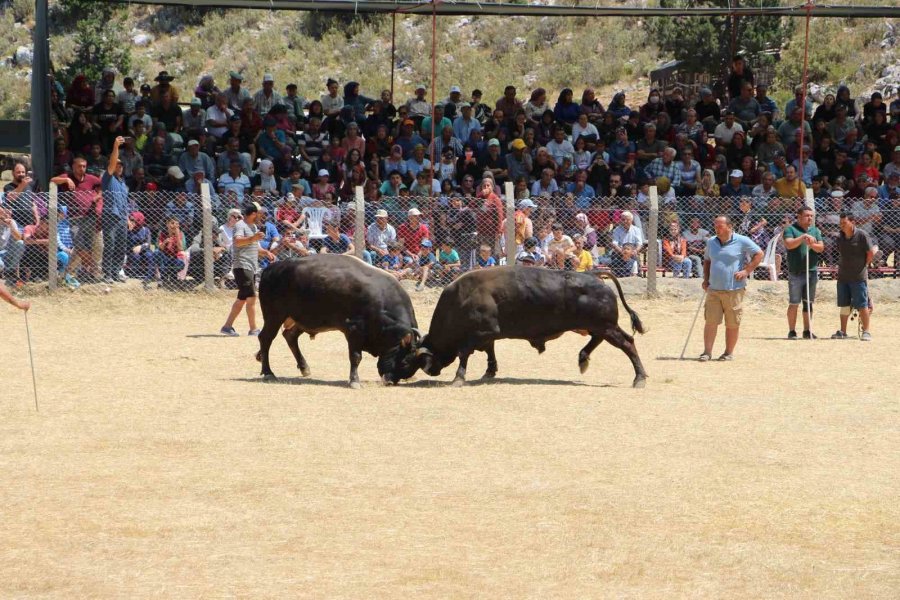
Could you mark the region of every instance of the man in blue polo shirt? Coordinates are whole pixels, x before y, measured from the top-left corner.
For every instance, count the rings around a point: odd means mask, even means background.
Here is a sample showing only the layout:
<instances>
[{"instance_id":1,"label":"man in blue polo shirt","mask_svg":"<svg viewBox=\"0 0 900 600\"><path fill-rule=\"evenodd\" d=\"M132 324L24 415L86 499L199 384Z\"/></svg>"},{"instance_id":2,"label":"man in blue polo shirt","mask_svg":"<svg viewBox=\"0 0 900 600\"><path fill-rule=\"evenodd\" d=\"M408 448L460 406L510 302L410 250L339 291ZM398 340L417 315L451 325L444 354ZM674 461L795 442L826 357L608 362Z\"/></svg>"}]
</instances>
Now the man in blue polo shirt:
<instances>
[{"instance_id":1,"label":"man in blue polo shirt","mask_svg":"<svg viewBox=\"0 0 900 600\"><path fill-rule=\"evenodd\" d=\"M103 204L101 214L101 223L104 246L102 260L102 269L105 283L109 284L118 281L124 282L125 276L119 273L123 267L127 248L128 190L123 178L123 166L119 158L119 150L125 139L120 136L115 138L108 162L107 170L102 174L101 185L103 196Z\"/></svg>"},{"instance_id":2,"label":"man in blue polo shirt","mask_svg":"<svg viewBox=\"0 0 900 600\"><path fill-rule=\"evenodd\" d=\"M714 222L716 235L707 241L704 259L704 277L702 286L707 294L705 307L704 350L700 357L700 361L710 361L718 327L724 318L726 330L726 350L719 358L720 362L732 360L734 349L737 343L742 312L742 303L747 281L763 258L764 253L757 244L748 237L734 233L732 220L727 216L718 216Z\"/></svg>"}]
</instances>

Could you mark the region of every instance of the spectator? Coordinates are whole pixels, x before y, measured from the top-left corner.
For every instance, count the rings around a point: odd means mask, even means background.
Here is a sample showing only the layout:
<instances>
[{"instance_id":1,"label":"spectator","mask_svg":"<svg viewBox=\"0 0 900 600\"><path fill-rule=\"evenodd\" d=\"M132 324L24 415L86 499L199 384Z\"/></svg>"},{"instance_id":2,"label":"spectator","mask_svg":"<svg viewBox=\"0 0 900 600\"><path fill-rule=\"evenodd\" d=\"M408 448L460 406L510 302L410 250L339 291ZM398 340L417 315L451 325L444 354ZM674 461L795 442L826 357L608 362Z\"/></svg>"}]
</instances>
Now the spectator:
<instances>
[{"instance_id":1,"label":"spectator","mask_svg":"<svg viewBox=\"0 0 900 600\"><path fill-rule=\"evenodd\" d=\"M856 225L856 218L854 214L845 212L840 215L840 231L837 241L840 256L837 279L837 304L840 309L840 329L832 335L832 339L847 339L847 323L851 313L855 309L858 313L863 328L862 341L871 341L870 324L871 311L867 285L867 266L872 263L877 252L878 248L869 235Z\"/></svg>"},{"instance_id":2,"label":"spectator","mask_svg":"<svg viewBox=\"0 0 900 600\"><path fill-rule=\"evenodd\" d=\"M762 113L770 114L773 121L778 112L776 103L770 98L767 95L768 88L766 84L759 83L756 87L756 93L755 97L759 105Z\"/></svg>"},{"instance_id":3,"label":"spectator","mask_svg":"<svg viewBox=\"0 0 900 600\"><path fill-rule=\"evenodd\" d=\"M720 188L720 196L724 198L731 198L736 199L742 197L751 195L751 188L748 186L743 184L743 171L734 168L729 175L729 182Z\"/></svg>"},{"instance_id":4,"label":"spectator","mask_svg":"<svg viewBox=\"0 0 900 600\"><path fill-rule=\"evenodd\" d=\"M479 253L476 255L475 264L473 268L477 270L498 266L496 260L492 255L491 247L487 245L481 245L479 248Z\"/></svg>"},{"instance_id":5,"label":"spectator","mask_svg":"<svg viewBox=\"0 0 900 600\"><path fill-rule=\"evenodd\" d=\"M533 197L542 196L551 196L560 190L554 177L556 173L550 168L545 168L541 173L540 179L536 180L532 186L531 190L531 194Z\"/></svg>"},{"instance_id":6,"label":"spectator","mask_svg":"<svg viewBox=\"0 0 900 600\"><path fill-rule=\"evenodd\" d=\"M421 241L419 250L411 273L414 279L419 280L415 288L418 292L423 290L436 263L436 259L432 249L432 241L425 239Z\"/></svg>"},{"instance_id":7,"label":"spectator","mask_svg":"<svg viewBox=\"0 0 900 600\"><path fill-rule=\"evenodd\" d=\"M123 178L123 166L118 158L120 146L124 143L124 138L118 136L114 141L108 167L101 180L103 195L101 222L103 237L103 260L102 264L105 283L124 282L126 278L121 270L124 264L127 248L128 189Z\"/></svg>"},{"instance_id":8,"label":"spectator","mask_svg":"<svg viewBox=\"0 0 900 600\"><path fill-rule=\"evenodd\" d=\"M409 117L414 121L422 122L423 118L430 116L432 108L430 103L425 99L426 87L422 84L418 84L414 90L415 96L406 102Z\"/></svg>"},{"instance_id":9,"label":"spectator","mask_svg":"<svg viewBox=\"0 0 900 600\"><path fill-rule=\"evenodd\" d=\"M524 104L523 108L527 120L532 126L536 126L541 120L545 112L550 110L547 100L547 91L543 88L539 87L532 91L528 102Z\"/></svg>"},{"instance_id":10,"label":"spectator","mask_svg":"<svg viewBox=\"0 0 900 600\"><path fill-rule=\"evenodd\" d=\"M755 81L753 71L746 64L745 58L739 55L734 55L732 62L732 68L726 83L729 97L733 99L738 97L742 92L743 88L748 84L752 87Z\"/></svg>"},{"instance_id":11,"label":"spectator","mask_svg":"<svg viewBox=\"0 0 900 600\"><path fill-rule=\"evenodd\" d=\"M704 259L703 288L706 292L706 301L704 337L704 351L699 358L701 362L711 360L713 347L718 329L724 316L726 329L726 344L724 353L719 357L720 361L732 361L735 347L738 339L742 313L742 303L747 281L763 257L763 252L753 241L744 236L734 233L731 219L727 216L720 216L715 219L716 235L707 241Z\"/></svg>"},{"instance_id":12,"label":"spectator","mask_svg":"<svg viewBox=\"0 0 900 600\"><path fill-rule=\"evenodd\" d=\"M436 276L442 284L448 284L462 272L460 257L458 252L454 247L454 240L451 238L446 238L440 242L440 249L436 257L436 261L433 268Z\"/></svg>"},{"instance_id":13,"label":"spectator","mask_svg":"<svg viewBox=\"0 0 900 600\"><path fill-rule=\"evenodd\" d=\"M402 243L393 241L387 244L387 252L383 255L378 262L379 266L399 281L411 274L412 270L408 265L407 261L402 252Z\"/></svg>"},{"instance_id":14,"label":"spectator","mask_svg":"<svg viewBox=\"0 0 900 600\"><path fill-rule=\"evenodd\" d=\"M544 266L545 260L543 253L541 251L538 239L534 237L530 237L525 240L523 246L523 250L516 255L516 264L528 266Z\"/></svg>"},{"instance_id":15,"label":"spectator","mask_svg":"<svg viewBox=\"0 0 900 600\"><path fill-rule=\"evenodd\" d=\"M655 123L648 123L644 128L644 135L636 144L636 154L637 162L636 166L639 172L643 173L650 163L657 158L662 158L665 150L669 146L666 142L657 138L656 134L657 130Z\"/></svg>"},{"instance_id":16,"label":"spectator","mask_svg":"<svg viewBox=\"0 0 900 600\"><path fill-rule=\"evenodd\" d=\"M231 193L235 194L238 198L242 198L250 192L251 188L251 183L249 178L242 170L243 165L241 161L232 159L228 168L228 172L219 177L217 184L218 192L223 195Z\"/></svg>"},{"instance_id":17,"label":"spectator","mask_svg":"<svg viewBox=\"0 0 900 600\"><path fill-rule=\"evenodd\" d=\"M338 222L331 220L325 221L325 230L326 236L322 241L321 253L325 253L338 254L351 256L355 253L355 248L350 237L340 232Z\"/></svg>"},{"instance_id":18,"label":"spectator","mask_svg":"<svg viewBox=\"0 0 900 600\"><path fill-rule=\"evenodd\" d=\"M468 142L471 138L472 131L481 131L482 127L479 121L473 115L473 108L467 103L460 103L460 115L455 118L452 127L453 135L464 144Z\"/></svg>"},{"instance_id":19,"label":"spectator","mask_svg":"<svg viewBox=\"0 0 900 600\"><path fill-rule=\"evenodd\" d=\"M125 274L139 278L143 281L145 286L152 280L156 269L156 258L152 247L150 230L146 225L146 220L143 213L136 211L129 215L127 223L127 255L125 267Z\"/></svg>"},{"instance_id":20,"label":"spectator","mask_svg":"<svg viewBox=\"0 0 900 600\"><path fill-rule=\"evenodd\" d=\"M551 268L560 269L566 269L567 263L574 255L575 245L570 236L564 234L564 228L562 224L557 222L552 224L551 229L552 236L547 245L547 266Z\"/></svg>"},{"instance_id":21,"label":"spectator","mask_svg":"<svg viewBox=\"0 0 900 600\"><path fill-rule=\"evenodd\" d=\"M620 214L620 224L613 229L611 242L613 271L625 272L626 268L629 273L636 274L638 265L635 256L642 248L645 242L643 235L639 227L634 225L634 214L627 210ZM631 246L632 253L622 252L626 244Z\"/></svg>"},{"instance_id":22,"label":"spectator","mask_svg":"<svg viewBox=\"0 0 900 600\"><path fill-rule=\"evenodd\" d=\"M688 254L688 241L681 235L680 224L676 221L669 223L669 234L667 238L663 240L662 247L665 258L665 263L672 272L674 277L691 278L692 261Z\"/></svg>"},{"instance_id":23,"label":"spectator","mask_svg":"<svg viewBox=\"0 0 900 600\"><path fill-rule=\"evenodd\" d=\"M20 262L24 253L24 241L22 233L18 225L11 215L10 211L0 206L0 285L4 281L15 283L21 280L19 273Z\"/></svg>"},{"instance_id":24,"label":"spectator","mask_svg":"<svg viewBox=\"0 0 900 600\"><path fill-rule=\"evenodd\" d=\"M701 227L701 219L696 216L691 218L688 229L683 233L683 237L687 242L687 246L688 258L690 258L694 267L694 276L701 277L703 273L702 268L702 257L705 252L705 247L706 241L710 236L709 232L705 229Z\"/></svg>"},{"instance_id":25,"label":"spectator","mask_svg":"<svg viewBox=\"0 0 900 600\"><path fill-rule=\"evenodd\" d=\"M805 198L806 186L797 175L797 169L792 165L787 165L784 169L784 176L775 182L775 188L778 196L783 199L796 198Z\"/></svg>"},{"instance_id":26,"label":"spectator","mask_svg":"<svg viewBox=\"0 0 900 600\"><path fill-rule=\"evenodd\" d=\"M579 272L587 272L593 270L593 257L589 251L585 248L585 238L581 233L577 233L571 237L574 245L571 261L569 265L569 269Z\"/></svg>"},{"instance_id":27,"label":"spectator","mask_svg":"<svg viewBox=\"0 0 900 600\"><path fill-rule=\"evenodd\" d=\"M660 177L664 177L668 178L670 185L676 188L681 185L681 169L679 165L675 163L676 150L671 147L665 147L662 151L661 157L651 160L644 170L644 174L648 179L655 180Z\"/></svg>"},{"instance_id":28,"label":"spectator","mask_svg":"<svg viewBox=\"0 0 900 600\"><path fill-rule=\"evenodd\" d=\"M177 217L171 216L166 219L166 229L160 232L157 243L158 249L155 255L157 268L163 282L171 282L177 279L179 273L186 268L186 243L185 236L181 229Z\"/></svg>"},{"instance_id":29,"label":"spectator","mask_svg":"<svg viewBox=\"0 0 900 600\"><path fill-rule=\"evenodd\" d=\"M388 212L382 208L375 213L375 219L373 223L368 226L366 234L366 245L367 249L364 254L364 258L369 264L378 265L380 266L382 258L388 254L388 244L397 241L396 229L388 223Z\"/></svg>"},{"instance_id":30,"label":"spectator","mask_svg":"<svg viewBox=\"0 0 900 600\"><path fill-rule=\"evenodd\" d=\"M407 222L400 225L397 231L397 239L402 242L404 254L411 259L415 259L419 253L420 245L422 240L431 238L428 226L421 221L421 212L416 208L410 208L407 213Z\"/></svg>"},{"instance_id":31,"label":"spectator","mask_svg":"<svg viewBox=\"0 0 900 600\"><path fill-rule=\"evenodd\" d=\"M571 143L566 138L566 132L562 126L557 126L553 134L553 140L548 143L546 147L549 154L557 164L561 164L564 158L572 159L574 152L574 148Z\"/></svg>"},{"instance_id":32,"label":"spectator","mask_svg":"<svg viewBox=\"0 0 900 600\"><path fill-rule=\"evenodd\" d=\"M174 218L179 222L180 228L183 232L187 233L192 231L195 220L195 204L189 200L186 193L182 192L175 194L174 199L166 204L166 212L165 210L166 219Z\"/></svg>"},{"instance_id":33,"label":"spectator","mask_svg":"<svg viewBox=\"0 0 900 600\"><path fill-rule=\"evenodd\" d=\"M554 109L554 116L557 122L563 124L567 129L571 129L578 118L581 111L579 105L573 101L573 93L570 88L566 88L561 91ZM514 115L518 107L508 106L502 106L498 101L498 108L502 108L505 114Z\"/></svg>"},{"instance_id":34,"label":"spectator","mask_svg":"<svg viewBox=\"0 0 900 600\"><path fill-rule=\"evenodd\" d=\"M868 187L864 190L862 199L853 202L851 210L853 217L854 228L862 231L872 239L875 240L875 229L882 221L882 217L881 210L878 204L878 195L877 188L873 187Z\"/></svg>"},{"instance_id":35,"label":"spectator","mask_svg":"<svg viewBox=\"0 0 900 600\"><path fill-rule=\"evenodd\" d=\"M506 155L506 169L508 178L515 181L521 177L528 177L533 167L533 163L531 155L526 150L526 144L522 139L516 138L511 144L511 152Z\"/></svg>"}]
</instances>

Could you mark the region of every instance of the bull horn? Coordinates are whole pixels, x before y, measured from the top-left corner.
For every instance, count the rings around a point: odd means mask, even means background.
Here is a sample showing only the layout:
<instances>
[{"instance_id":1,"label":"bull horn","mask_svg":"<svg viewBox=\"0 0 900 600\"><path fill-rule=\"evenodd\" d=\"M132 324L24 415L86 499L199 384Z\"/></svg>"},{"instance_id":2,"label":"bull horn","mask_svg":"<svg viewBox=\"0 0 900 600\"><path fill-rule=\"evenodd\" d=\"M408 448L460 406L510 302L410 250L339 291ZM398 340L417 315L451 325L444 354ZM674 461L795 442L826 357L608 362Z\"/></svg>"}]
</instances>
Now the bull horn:
<instances>
[{"instance_id":1,"label":"bull horn","mask_svg":"<svg viewBox=\"0 0 900 600\"><path fill-rule=\"evenodd\" d=\"M423 347L421 347L416 350L416 356L418 357L423 355L432 356L433 356L432 352L428 349Z\"/></svg>"},{"instance_id":2,"label":"bull horn","mask_svg":"<svg viewBox=\"0 0 900 600\"><path fill-rule=\"evenodd\" d=\"M410 329L414 334L418 340L420 340L424 337L422 333L419 329L415 328Z\"/></svg>"}]
</instances>

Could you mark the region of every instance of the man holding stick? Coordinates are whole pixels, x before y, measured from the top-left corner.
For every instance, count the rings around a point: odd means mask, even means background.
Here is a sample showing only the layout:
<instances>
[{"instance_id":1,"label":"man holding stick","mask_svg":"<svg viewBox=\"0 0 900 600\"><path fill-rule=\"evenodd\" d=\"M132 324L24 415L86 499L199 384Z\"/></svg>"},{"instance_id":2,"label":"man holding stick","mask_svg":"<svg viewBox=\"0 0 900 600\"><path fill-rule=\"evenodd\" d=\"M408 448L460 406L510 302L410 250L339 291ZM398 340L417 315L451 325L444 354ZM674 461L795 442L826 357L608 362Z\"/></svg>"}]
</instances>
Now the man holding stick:
<instances>
[{"instance_id":1,"label":"man holding stick","mask_svg":"<svg viewBox=\"0 0 900 600\"><path fill-rule=\"evenodd\" d=\"M723 215L716 218L714 222L716 235L707 241L703 266L703 289L707 292L705 309L704 350L699 359L702 363L711 360L712 350L717 334L718 327L724 318L726 330L726 350L717 360L728 361L733 360L733 354L739 335L739 329L742 313L742 302L746 288L746 282L763 258L764 254L760 247L748 237L734 233L732 218Z\"/></svg>"},{"instance_id":2,"label":"man holding stick","mask_svg":"<svg viewBox=\"0 0 900 600\"><path fill-rule=\"evenodd\" d=\"M817 266L821 255L824 251L824 241L821 233L813 223L814 213L810 207L802 207L797 212L797 220L786 228L783 234L788 260L789 305L787 311L787 317L789 328L788 339L793 340L797 339L796 326L798 305L803 304L803 339L815 339L815 335L811 332L811 310L815 299L818 276Z\"/></svg>"},{"instance_id":3,"label":"man holding stick","mask_svg":"<svg viewBox=\"0 0 900 600\"><path fill-rule=\"evenodd\" d=\"M31 306L30 302L20 300L11 295L1 280L0 283L0 298L14 307L27 312Z\"/></svg>"}]
</instances>

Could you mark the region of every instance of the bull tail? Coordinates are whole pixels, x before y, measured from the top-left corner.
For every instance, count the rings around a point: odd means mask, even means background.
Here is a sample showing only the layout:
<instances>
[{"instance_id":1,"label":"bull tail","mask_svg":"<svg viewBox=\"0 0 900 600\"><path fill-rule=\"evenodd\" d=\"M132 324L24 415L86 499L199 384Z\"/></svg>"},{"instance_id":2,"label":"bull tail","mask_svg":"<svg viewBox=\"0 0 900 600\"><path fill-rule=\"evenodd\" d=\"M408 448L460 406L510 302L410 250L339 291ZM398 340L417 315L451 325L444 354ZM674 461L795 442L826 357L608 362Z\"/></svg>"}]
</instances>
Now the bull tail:
<instances>
[{"instance_id":1,"label":"bull tail","mask_svg":"<svg viewBox=\"0 0 900 600\"><path fill-rule=\"evenodd\" d=\"M597 277L602 280L607 278L613 282L617 290L623 306L628 313L630 317L631 324L633 331L642 334L646 333L647 330L642 323L637 313L626 302L622 288L616 276L611 273L605 272L598 272Z\"/></svg>"}]
</instances>

